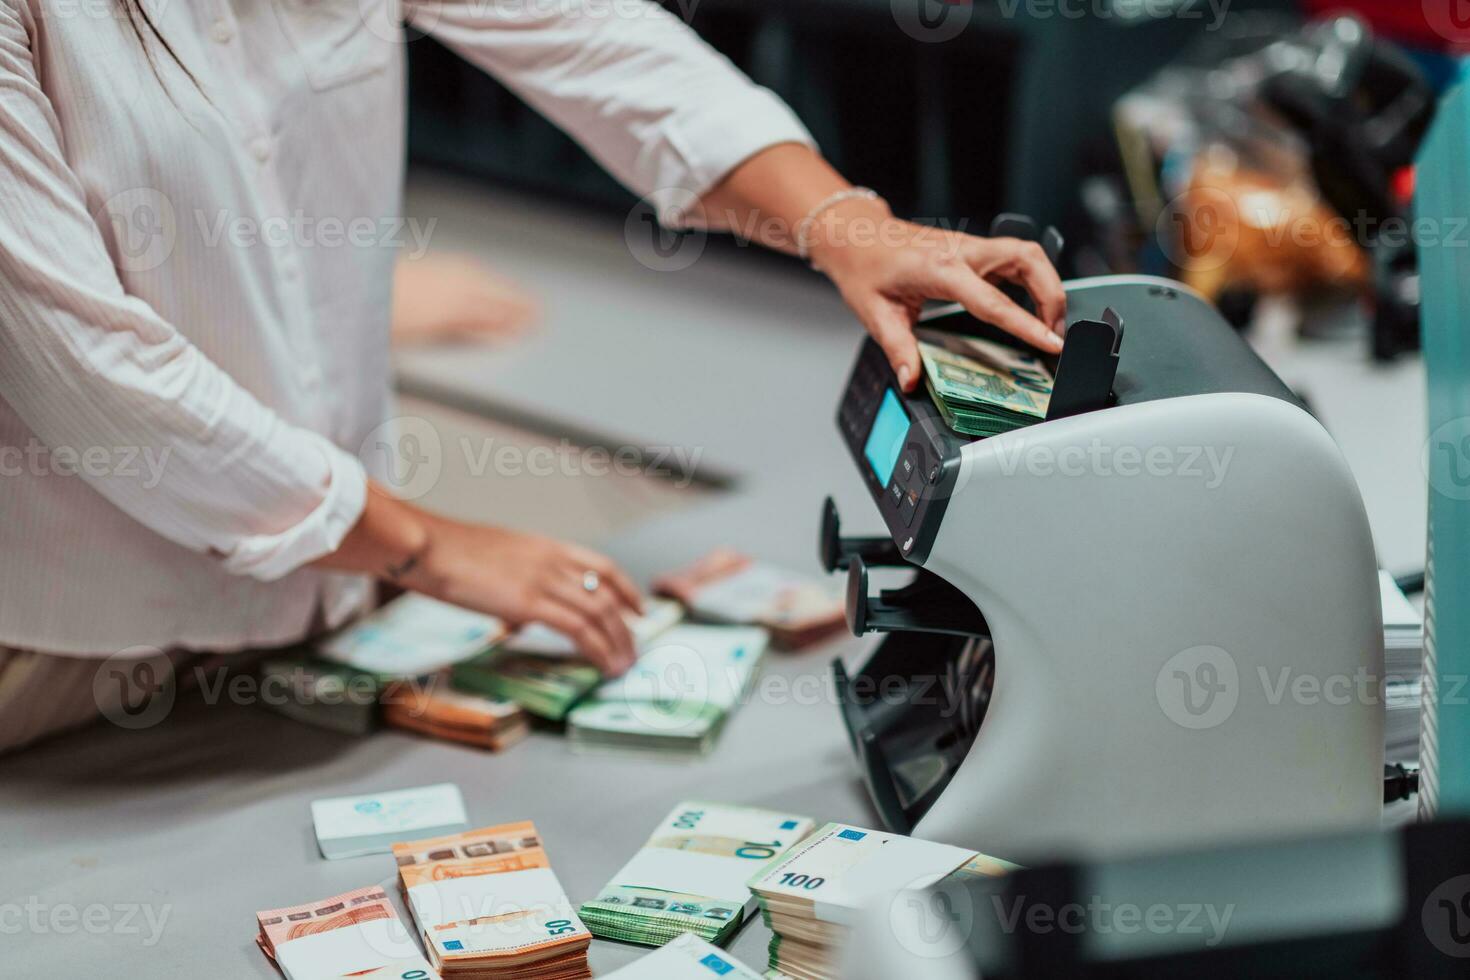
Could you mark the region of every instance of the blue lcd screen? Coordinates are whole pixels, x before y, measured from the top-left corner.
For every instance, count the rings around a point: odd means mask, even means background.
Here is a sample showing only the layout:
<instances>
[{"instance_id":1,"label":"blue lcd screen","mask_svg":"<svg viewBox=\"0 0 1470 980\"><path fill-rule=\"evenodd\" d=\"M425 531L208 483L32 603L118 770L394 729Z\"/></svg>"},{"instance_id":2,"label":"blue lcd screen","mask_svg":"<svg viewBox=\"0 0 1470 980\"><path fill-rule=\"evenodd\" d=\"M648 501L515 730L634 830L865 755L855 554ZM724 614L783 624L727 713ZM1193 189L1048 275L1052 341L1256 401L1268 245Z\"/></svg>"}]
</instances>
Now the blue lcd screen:
<instances>
[{"instance_id":1,"label":"blue lcd screen","mask_svg":"<svg viewBox=\"0 0 1470 980\"><path fill-rule=\"evenodd\" d=\"M880 484L886 486L899 457L910 423L906 412L896 394L891 389L886 391L864 448L864 454Z\"/></svg>"}]
</instances>

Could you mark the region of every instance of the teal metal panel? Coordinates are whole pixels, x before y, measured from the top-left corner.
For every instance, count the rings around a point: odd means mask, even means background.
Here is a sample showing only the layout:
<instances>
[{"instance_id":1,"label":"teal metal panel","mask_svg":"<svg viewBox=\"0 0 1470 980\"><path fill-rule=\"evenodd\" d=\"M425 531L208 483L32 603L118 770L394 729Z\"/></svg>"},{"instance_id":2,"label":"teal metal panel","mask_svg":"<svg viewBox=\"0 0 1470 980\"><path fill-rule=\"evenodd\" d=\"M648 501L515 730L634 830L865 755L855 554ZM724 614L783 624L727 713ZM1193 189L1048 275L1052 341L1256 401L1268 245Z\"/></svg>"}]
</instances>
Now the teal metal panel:
<instances>
[{"instance_id":1,"label":"teal metal panel","mask_svg":"<svg viewBox=\"0 0 1470 980\"><path fill-rule=\"evenodd\" d=\"M1428 789L1441 814L1470 812L1470 634L1470 84L1470 68L1462 64L1456 85L1448 92L1420 153L1416 194L1416 230L1420 243L1423 342L1428 378L1429 439L1426 449L1430 490L1429 514L1430 534L1426 640L1438 702L1425 729L1425 758L1434 768Z\"/></svg>"}]
</instances>

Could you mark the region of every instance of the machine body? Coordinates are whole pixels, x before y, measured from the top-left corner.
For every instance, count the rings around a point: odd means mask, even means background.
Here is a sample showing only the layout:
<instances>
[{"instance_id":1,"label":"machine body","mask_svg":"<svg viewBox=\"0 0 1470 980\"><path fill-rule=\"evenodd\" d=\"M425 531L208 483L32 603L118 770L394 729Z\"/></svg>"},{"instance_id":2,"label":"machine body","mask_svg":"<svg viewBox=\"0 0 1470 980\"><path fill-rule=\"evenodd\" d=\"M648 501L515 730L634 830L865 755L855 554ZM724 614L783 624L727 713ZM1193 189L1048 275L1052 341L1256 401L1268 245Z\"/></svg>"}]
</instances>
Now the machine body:
<instances>
[{"instance_id":1,"label":"machine body","mask_svg":"<svg viewBox=\"0 0 1470 980\"><path fill-rule=\"evenodd\" d=\"M1382 632L1374 550L1359 492L1341 454L1324 429L1206 302L1171 281L1113 276L1068 284L1072 316L1121 319L1110 393L1070 415L976 442L949 432L923 389L903 396L871 341L860 356L839 412L839 425L887 526L890 537L844 540L830 504L822 544L828 564L849 568L849 621L856 631L890 634L860 672L836 667L845 717L875 802L892 828L1027 863L1060 853L1100 855L1329 828L1377 826L1382 809ZM868 569L882 565L916 569L908 587L869 596ZM951 308L928 318L924 327L986 334L986 326ZM1070 366L1064 350L1058 391Z\"/></svg>"}]
</instances>

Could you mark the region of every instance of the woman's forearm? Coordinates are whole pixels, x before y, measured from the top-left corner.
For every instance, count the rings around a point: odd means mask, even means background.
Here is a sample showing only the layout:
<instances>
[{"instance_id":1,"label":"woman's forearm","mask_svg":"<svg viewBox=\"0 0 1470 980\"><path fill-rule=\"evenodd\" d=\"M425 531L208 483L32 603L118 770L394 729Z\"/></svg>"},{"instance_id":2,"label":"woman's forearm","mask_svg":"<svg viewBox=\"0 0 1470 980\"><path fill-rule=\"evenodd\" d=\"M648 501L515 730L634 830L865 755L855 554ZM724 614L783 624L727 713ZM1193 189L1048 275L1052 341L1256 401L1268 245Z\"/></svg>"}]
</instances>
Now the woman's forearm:
<instances>
[{"instance_id":1,"label":"woman's forearm","mask_svg":"<svg viewBox=\"0 0 1470 980\"><path fill-rule=\"evenodd\" d=\"M768 148L749 158L702 198L702 223L715 230L732 232L770 248L792 254L796 254L799 227L817 205L851 186L824 158L807 146L795 143L783 143Z\"/></svg>"},{"instance_id":2,"label":"woman's forearm","mask_svg":"<svg viewBox=\"0 0 1470 980\"><path fill-rule=\"evenodd\" d=\"M413 505L394 497L378 485L370 481L363 513L334 553L315 561L312 566L322 569L372 575L377 578L400 583L421 565L431 542L431 516Z\"/></svg>"}]
</instances>

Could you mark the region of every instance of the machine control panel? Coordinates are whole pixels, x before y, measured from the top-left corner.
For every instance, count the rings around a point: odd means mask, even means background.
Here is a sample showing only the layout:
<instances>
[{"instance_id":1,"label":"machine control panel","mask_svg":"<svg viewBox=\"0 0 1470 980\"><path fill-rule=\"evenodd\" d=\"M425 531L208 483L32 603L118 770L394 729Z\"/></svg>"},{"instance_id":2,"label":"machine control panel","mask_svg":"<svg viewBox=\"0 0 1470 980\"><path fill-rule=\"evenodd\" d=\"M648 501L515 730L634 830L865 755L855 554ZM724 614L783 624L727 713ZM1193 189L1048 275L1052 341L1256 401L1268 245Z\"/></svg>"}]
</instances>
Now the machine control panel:
<instances>
[{"instance_id":1,"label":"machine control panel","mask_svg":"<svg viewBox=\"0 0 1470 980\"><path fill-rule=\"evenodd\" d=\"M911 394L903 393L882 349L869 338L863 345L845 391L838 417L839 428L901 554L910 562L922 563L927 557L958 472L961 441L950 432L922 386Z\"/></svg>"}]
</instances>

